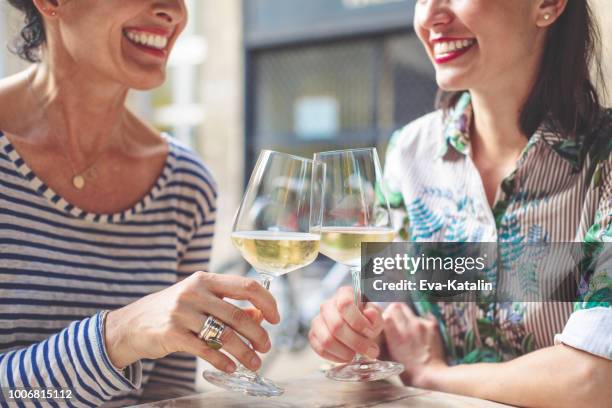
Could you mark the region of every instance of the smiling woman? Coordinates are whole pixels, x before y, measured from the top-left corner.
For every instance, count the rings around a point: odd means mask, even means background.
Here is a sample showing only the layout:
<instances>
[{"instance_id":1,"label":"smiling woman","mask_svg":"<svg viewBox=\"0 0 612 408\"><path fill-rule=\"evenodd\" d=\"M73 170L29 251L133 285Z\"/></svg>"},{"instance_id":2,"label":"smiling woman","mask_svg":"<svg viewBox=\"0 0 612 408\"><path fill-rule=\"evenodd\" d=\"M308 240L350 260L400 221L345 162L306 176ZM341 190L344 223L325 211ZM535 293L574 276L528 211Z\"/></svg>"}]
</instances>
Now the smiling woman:
<instances>
[{"instance_id":1,"label":"smiling woman","mask_svg":"<svg viewBox=\"0 0 612 408\"><path fill-rule=\"evenodd\" d=\"M237 367L227 355L206 345L198 336L210 315L228 324L219 337L226 352L251 369L257 369L262 361L235 332L249 340L256 351L265 352L270 348L269 336L250 313L224 301L224 297L248 300L272 323L280 320L272 295L251 279L207 273L216 209L216 186L208 169L194 153L146 124L124 106L129 89L151 90L164 82L169 54L186 24L187 14L183 0L9 0L26 18L14 51L34 64L25 71L0 80L0 354L0 385L11 388L70 389L73 406L123 405L193 393L196 355L229 373Z\"/></svg>"},{"instance_id":2,"label":"smiling woman","mask_svg":"<svg viewBox=\"0 0 612 408\"><path fill-rule=\"evenodd\" d=\"M597 28L587 0L419 0L415 3L414 28L434 67L441 94L439 109L403 127L390 140L385 167L386 186L397 215L399 233L405 240L425 242L497 242L517 248L510 254L499 251L499 267L486 272L500 284L511 275L502 266L513 264L509 258L526 256L523 248L545 242L571 242L585 253L584 265L589 264L588 276L578 282L554 276L556 283L551 292L568 294L566 302L501 301L498 297L480 293L475 303L414 301L414 308L396 302L383 311L367 306L362 313L351 305L351 291L341 290L325 305L314 321L309 338L317 353L333 361L348 361L355 352L387 350L391 358L401 362L406 369L401 376L405 384L483 398L521 406L609 406L612 398L612 242L612 110L602 107L597 89L604 85L600 77ZM519 271L522 288L545 287L547 274Z\"/></svg>"}]
</instances>

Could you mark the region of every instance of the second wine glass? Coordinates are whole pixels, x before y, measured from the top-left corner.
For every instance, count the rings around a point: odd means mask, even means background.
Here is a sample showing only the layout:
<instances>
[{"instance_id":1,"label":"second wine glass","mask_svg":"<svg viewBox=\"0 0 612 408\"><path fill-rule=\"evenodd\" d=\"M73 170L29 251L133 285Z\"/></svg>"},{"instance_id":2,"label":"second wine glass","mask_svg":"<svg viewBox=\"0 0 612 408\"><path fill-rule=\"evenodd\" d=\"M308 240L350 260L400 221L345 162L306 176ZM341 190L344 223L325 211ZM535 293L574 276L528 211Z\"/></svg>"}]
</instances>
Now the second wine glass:
<instances>
[{"instance_id":1,"label":"second wine glass","mask_svg":"<svg viewBox=\"0 0 612 408\"><path fill-rule=\"evenodd\" d=\"M262 286L268 289L273 278L301 268L313 262L317 257L319 249L319 235L309 232L309 224L317 224L316 213L312 219L310 210L312 172L313 164L312 160L264 149L260 154L235 219L231 240L243 257L259 274ZM229 390L242 391L249 395L258 396L280 396L284 390L272 381L239 365L235 373L229 374L217 371L204 371L204 378L215 385Z\"/></svg>"},{"instance_id":2,"label":"second wine glass","mask_svg":"<svg viewBox=\"0 0 612 408\"><path fill-rule=\"evenodd\" d=\"M312 191L320 196L321 227L313 226L311 230L320 234L320 252L335 261L350 267L354 290L355 302L358 308L362 310L361 291L361 242L391 242L395 234L392 228L389 205L382 184L382 175L376 148L367 148L316 153L314 157L315 168L324 164L325 171L316 174L316 178L321 178L322 191ZM405 369L401 363L371 359L357 354L352 362L330 369L326 375L332 379L342 381L371 381L383 379L400 373Z\"/></svg>"}]
</instances>

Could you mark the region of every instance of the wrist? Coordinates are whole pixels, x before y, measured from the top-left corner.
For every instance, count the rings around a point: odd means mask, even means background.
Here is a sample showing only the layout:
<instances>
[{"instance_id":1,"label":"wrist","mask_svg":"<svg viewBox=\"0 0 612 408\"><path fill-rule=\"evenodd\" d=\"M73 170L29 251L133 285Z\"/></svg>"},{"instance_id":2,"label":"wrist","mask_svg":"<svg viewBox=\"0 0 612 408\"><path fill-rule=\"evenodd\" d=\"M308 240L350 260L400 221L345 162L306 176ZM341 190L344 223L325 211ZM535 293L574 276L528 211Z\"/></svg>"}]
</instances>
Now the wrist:
<instances>
[{"instance_id":1,"label":"wrist","mask_svg":"<svg viewBox=\"0 0 612 408\"><path fill-rule=\"evenodd\" d=\"M109 358L114 367L120 370L122 370L139 359L139 358L131 349L127 341L127 336L125 336L121 316L121 308L107 313L104 324L104 338L106 350Z\"/></svg>"},{"instance_id":2,"label":"wrist","mask_svg":"<svg viewBox=\"0 0 612 408\"><path fill-rule=\"evenodd\" d=\"M415 387L434 390L440 390L440 380L444 373L449 367L445 362L441 361L437 361L426 365L417 373L412 377L412 383Z\"/></svg>"}]
</instances>

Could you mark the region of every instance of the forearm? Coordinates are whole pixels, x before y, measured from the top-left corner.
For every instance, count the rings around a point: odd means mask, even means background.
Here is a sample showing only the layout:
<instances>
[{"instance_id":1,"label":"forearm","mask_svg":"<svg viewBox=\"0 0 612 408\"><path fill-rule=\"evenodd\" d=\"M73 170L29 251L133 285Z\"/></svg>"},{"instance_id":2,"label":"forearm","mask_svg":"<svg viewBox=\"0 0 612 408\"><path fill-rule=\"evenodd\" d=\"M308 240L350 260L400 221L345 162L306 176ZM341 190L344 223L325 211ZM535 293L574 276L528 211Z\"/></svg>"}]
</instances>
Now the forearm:
<instances>
[{"instance_id":1,"label":"forearm","mask_svg":"<svg viewBox=\"0 0 612 408\"><path fill-rule=\"evenodd\" d=\"M140 386L140 374L138 366L134 377L136 383L132 383L111 367L106 353L101 341L101 316L98 314L90 318L75 322L62 331L39 343L34 344L27 348L0 354L0 383L10 388L68 389L71 397L70 402L72 406L97 406L116 395L130 391Z\"/></svg>"},{"instance_id":2,"label":"forearm","mask_svg":"<svg viewBox=\"0 0 612 408\"><path fill-rule=\"evenodd\" d=\"M539 407L589 406L594 407L605 406L612 398L612 392L610 386L612 382L612 362L562 345L539 350L505 363L484 363L449 367L443 366L431 366L413 380L413 385L451 393L461 394L520 406Z\"/></svg>"}]
</instances>

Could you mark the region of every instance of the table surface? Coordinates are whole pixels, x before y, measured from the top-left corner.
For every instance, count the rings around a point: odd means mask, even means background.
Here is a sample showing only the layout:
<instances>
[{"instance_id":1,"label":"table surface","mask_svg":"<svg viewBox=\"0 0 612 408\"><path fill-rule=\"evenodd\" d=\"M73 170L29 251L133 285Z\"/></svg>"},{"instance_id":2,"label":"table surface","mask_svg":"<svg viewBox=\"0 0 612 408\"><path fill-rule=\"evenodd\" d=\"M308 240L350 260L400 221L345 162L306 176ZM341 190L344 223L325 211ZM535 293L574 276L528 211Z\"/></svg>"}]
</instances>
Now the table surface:
<instances>
[{"instance_id":1,"label":"table surface","mask_svg":"<svg viewBox=\"0 0 612 408\"><path fill-rule=\"evenodd\" d=\"M408 387L397 386L384 381L364 383L347 383L331 381L321 376L292 381L279 384L285 388L285 392L283 396L272 398L252 397L240 393L228 392L223 390L194 395L140 406L165 408L174 407L193 408L197 407L230 408L285 408L306 407L329 408L360 408L373 407L390 408L409 407L440 408L470 407L475 408L497 408L508 407L507 405L456 395Z\"/></svg>"}]
</instances>

